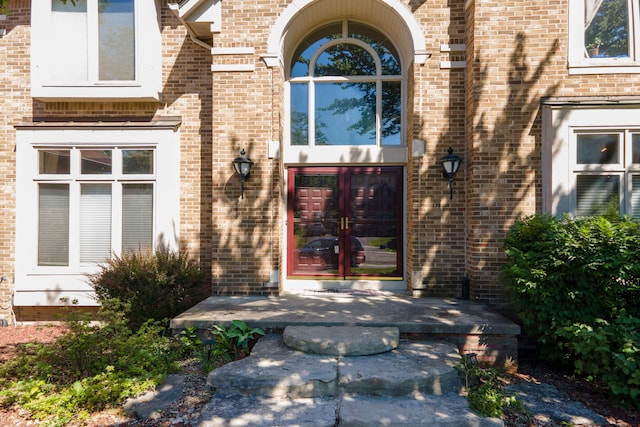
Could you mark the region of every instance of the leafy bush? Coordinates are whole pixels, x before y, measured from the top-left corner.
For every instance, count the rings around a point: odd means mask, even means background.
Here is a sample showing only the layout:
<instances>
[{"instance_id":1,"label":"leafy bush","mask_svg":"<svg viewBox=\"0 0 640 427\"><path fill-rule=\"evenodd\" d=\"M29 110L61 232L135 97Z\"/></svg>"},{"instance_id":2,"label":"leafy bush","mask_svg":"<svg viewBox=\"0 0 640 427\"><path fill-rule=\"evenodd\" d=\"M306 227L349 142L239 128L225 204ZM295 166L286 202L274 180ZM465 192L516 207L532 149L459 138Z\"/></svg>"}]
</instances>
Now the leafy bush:
<instances>
[{"instance_id":1,"label":"leafy bush","mask_svg":"<svg viewBox=\"0 0 640 427\"><path fill-rule=\"evenodd\" d=\"M121 403L125 398L147 391L163 381L168 373L176 371L176 355L180 353L169 338L161 336L164 328L159 322L146 322L135 333L129 329L126 308L117 301L108 300L104 302L98 314L98 322L84 314L76 312L66 323L70 331L52 344L33 344L22 346L18 357L5 362L0 368L0 407L7 407L16 404L30 411L33 417L50 425L65 425L72 421L80 421L94 411Z\"/></svg>"},{"instance_id":2,"label":"leafy bush","mask_svg":"<svg viewBox=\"0 0 640 427\"><path fill-rule=\"evenodd\" d=\"M567 324L578 323L592 324L596 318L611 320L616 309L626 307L630 314L637 315L638 309L635 302L640 295L640 226L636 222L626 219L616 222L600 217L573 220L567 217L559 220L545 215L535 215L517 222L508 233L504 245L508 260L503 269L504 284L511 290L512 301L528 333L539 335L545 340L554 335L556 328Z\"/></svg>"},{"instance_id":3,"label":"leafy bush","mask_svg":"<svg viewBox=\"0 0 640 427\"><path fill-rule=\"evenodd\" d=\"M187 253L183 251L175 252L164 246L159 246L154 253L129 252L121 256L115 256L100 267L100 272L89 276L89 283L93 286L99 300L117 299L130 305L129 318L134 325L140 325L149 319L162 320L171 318L191 307L200 299L196 289L202 284L204 277L197 264L188 258Z\"/></svg>"},{"instance_id":4,"label":"leafy bush","mask_svg":"<svg viewBox=\"0 0 640 427\"><path fill-rule=\"evenodd\" d=\"M511 290L512 300L527 333L539 336L549 359L571 364L577 372L605 381L613 393L635 399L640 395L640 356L635 355L640 347L640 306L636 303L640 297L640 224L627 218L597 217L574 219L567 217L559 219L543 215L535 215L517 222L508 233L504 246L508 260L503 269L504 284Z\"/></svg>"},{"instance_id":5,"label":"leafy bush","mask_svg":"<svg viewBox=\"0 0 640 427\"><path fill-rule=\"evenodd\" d=\"M577 356L575 360L575 368L578 373L601 379L606 382L612 393L640 407L640 318L629 316L624 308L612 323L598 318L593 325L580 324L576 323L559 328L556 334L566 342L568 347L567 351Z\"/></svg>"}]
</instances>

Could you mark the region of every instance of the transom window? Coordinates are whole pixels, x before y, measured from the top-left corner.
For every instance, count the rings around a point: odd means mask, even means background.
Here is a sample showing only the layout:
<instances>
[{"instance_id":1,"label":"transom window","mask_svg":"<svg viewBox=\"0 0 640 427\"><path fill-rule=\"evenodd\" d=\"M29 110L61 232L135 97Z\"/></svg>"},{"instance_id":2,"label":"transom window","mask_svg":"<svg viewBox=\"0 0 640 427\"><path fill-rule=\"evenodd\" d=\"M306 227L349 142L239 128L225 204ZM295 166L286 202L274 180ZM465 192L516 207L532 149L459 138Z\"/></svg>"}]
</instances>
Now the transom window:
<instances>
[{"instance_id":1,"label":"transom window","mask_svg":"<svg viewBox=\"0 0 640 427\"><path fill-rule=\"evenodd\" d=\"M151 148L132 148L106 147L94 148L62 147L48 148L37 148L38 173L35 179L38 187L38 235L37 266L65 266L98 263L107 260L113 252L152 250L153 234L155 170L154 165L155 150Z\"/></svg>"},{"instance_id":2,"label":"transom window","mask_svg":"<svg viewBox=\"0 0 640 427\"><path fill-rule=\"evenodd\" d=\"M587 67L581 72L638 72L632 67L640 65L639 37L640 27L640 0L570 0L570 52L569 65L573 72L580 72L580 67Z\"/></svg>"},{"instance_id":3,"label":"transom window","mask_svg":"<svg viewBox=\"0 0 640 427\"><path fill-rule=\"evenodd\" d=\"M628 129L615 131L581 130L575 131L573 149L575 159L573 171L575 182L575 213L579 216L600 215L615 212L628 215L640 219L640 129Z\"/></svg>"},{"instance_id":4,"label":"transom window","mask_svg":"<svg viewBox=\"0 0 640 427\"><path fill-rule=\"evenodd\" d=\"M400 60L395 48L385 35L363 24L344 21L322 27L305 38L295 52L290 65L290 146L402 146L402 80Z\"/></svg>"}]
</instances>

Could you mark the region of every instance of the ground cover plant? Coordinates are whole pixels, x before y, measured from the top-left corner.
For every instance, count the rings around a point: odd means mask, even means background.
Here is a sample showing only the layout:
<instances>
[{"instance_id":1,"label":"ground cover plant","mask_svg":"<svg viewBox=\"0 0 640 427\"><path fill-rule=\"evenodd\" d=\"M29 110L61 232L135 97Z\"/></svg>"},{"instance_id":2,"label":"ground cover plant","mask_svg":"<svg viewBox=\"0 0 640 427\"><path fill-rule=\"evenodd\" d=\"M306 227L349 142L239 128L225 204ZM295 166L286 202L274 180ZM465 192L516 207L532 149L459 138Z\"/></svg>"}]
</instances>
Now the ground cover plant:
<instances>
[{"instance_id":1,"label":"ground cover plant","mask_svg":"<svg viewBox=\"0 0 640 427\"><path fill-rule=\"evenodd\" d=\"M633 405L640 406L640 307L637 302L640 297L640 223L629 219L607 216L572 219L566 216L560 219L544 215L534 215L517 222L508 233L504 245L508 261L503 268L505 285L510 289L513 304L526 332L539 337L546 358L571 367L578 373L592 379L603 380L618 399L625 399Z\"/></svg>"},{"instance_id":2,"label":"ground cover plant","mask_svg":"<svg viewBox=\"0 0 640 427\"><path fill-rule=\"evenodd\" d=\"M116 300L103 301L103 306L97 314L89 315L77 312L72 313L66 323L69 331L51 344L32 344L21 347L18 356L0 365L0 406L7 407L16 404L30 412L32 418L46 425L62 425L85 418L92 412L120 404L128 397L147 391L163 381L168 373L176 371L176 361L181 352L176 346L176 342L164 335L164 325L154 321L145 322L135 331L131 331L126 315L127 307Z\"/></svg>"}]
</instances>

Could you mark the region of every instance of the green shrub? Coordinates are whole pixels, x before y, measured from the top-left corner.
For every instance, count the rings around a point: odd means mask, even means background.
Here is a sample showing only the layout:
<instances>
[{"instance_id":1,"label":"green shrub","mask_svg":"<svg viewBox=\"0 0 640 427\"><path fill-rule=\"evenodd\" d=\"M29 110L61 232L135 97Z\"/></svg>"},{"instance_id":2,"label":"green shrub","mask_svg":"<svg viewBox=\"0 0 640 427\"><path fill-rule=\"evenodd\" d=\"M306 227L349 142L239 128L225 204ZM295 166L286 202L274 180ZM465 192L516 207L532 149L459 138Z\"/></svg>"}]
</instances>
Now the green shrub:
<instances>
[{"instance_id":1,"label":"green shrub","mask_svg":"<svg viewBox=\"0 0 640 427\"><path fill-rule=\"evenodd\" d=\"M567 324L580 323L590 324L597 318L610 320L616 309L625 307L637 313L636 301L640 294L640 228L636 222L625 220L613 222L603 217L586 218L573 220L567 217L559 219L543 215L535 215L517 222L508 233L504 245L508 261L503 268L504 284L511 290L512 302L528 333L539 335L545 341L553 335L556 328Z\"/></svg>"},{"instance_id":2,"label":"green shrub","mask_svg":"<svg viewBox=\"0 0 640 427\"><path fill-rule=\"evenodd\" d=\"M599 318L591 325L577 323L559 328L556 334L566 342L568 347L567 351L575 354L574 365L575 369L578 373L603 380L608 386L612 393L621 398L640 407L640 318L629 316L623 308L612 323Z\"/></svg>"},{"instance_id":3,"label":"green shrub","mask_svg":"<svg viewBox=\"0 0 640 427\"><path fill-rule=\"evenodd\" d=\"M129 329L126 308L117 301L105 300L95 319L86 314L76 312L66 323L70 331L52 344L34 344L21 346L19 356L6 362L0 367L0 408L17 404L31 412L32 417L49 425L65 425L71 421L80 421L94 411L122 403L126 397L139 394L152 388L164 380L167 374L177 370L176 358L179 353L170 339L163 336L164 326L158 322L146 322L135 332Z\"/></svg>"},{"instance_id":4,"label":"green shrub","mask_svg":"<svg viewBox=\"0 0 640 427\"><path fill-rule=\"evenodd\" d=\"M605 381L614 394L637 401L640 394L640 356L636 355L640 345L640 306L636 303L640 297L640 224L627 218L597 217L574 219L567 217L560 219L542 215L535 215L517 222L508 233L504 246L508 260L503 269L504 284L510 289L513 303L527 333L539 336L547 358L569 364L579 373Z\"/></svg>"},{"instance_id":5,"label":"green shrub","mask_svg":"<svg viewBox=\"0 0 640 427\"><path fill-rule=\"evenodd\" d=\"M204 276L197 264L188 258L187 253L183 251L175 252L163 246L159 246L154 253L129 252L121 256L115 256L100 267L100 272L89 276L89 282L93 287L99 300L117 299L130 305L129 318L134 325L140 325L149 319L162 320L171 318L191 307L199 300L198 288L202 283Z\"/></svg>"}]
</instances>

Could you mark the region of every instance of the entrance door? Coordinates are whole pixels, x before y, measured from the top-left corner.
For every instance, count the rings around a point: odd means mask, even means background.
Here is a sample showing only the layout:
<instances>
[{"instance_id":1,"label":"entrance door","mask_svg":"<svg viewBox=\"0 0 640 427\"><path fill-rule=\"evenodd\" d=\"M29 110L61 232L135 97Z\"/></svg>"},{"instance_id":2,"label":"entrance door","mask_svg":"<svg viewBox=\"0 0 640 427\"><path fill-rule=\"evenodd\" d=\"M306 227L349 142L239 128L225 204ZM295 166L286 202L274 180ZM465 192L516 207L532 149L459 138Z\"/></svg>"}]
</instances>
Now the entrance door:
<instances>
[{"instance_id":1,"label":"entrance door","mask_svg":"<svg viewBox=\"0 0 640 427\"><path fill-rule=\"evenodd\" d=\"M368 277L376 278L399 279L403 278L402 229L403 208L402 185L402 167L309 167L311 168L289 168L288 211L288 276L300 278L362 279Z\"/></svg>"}]
</instances>

